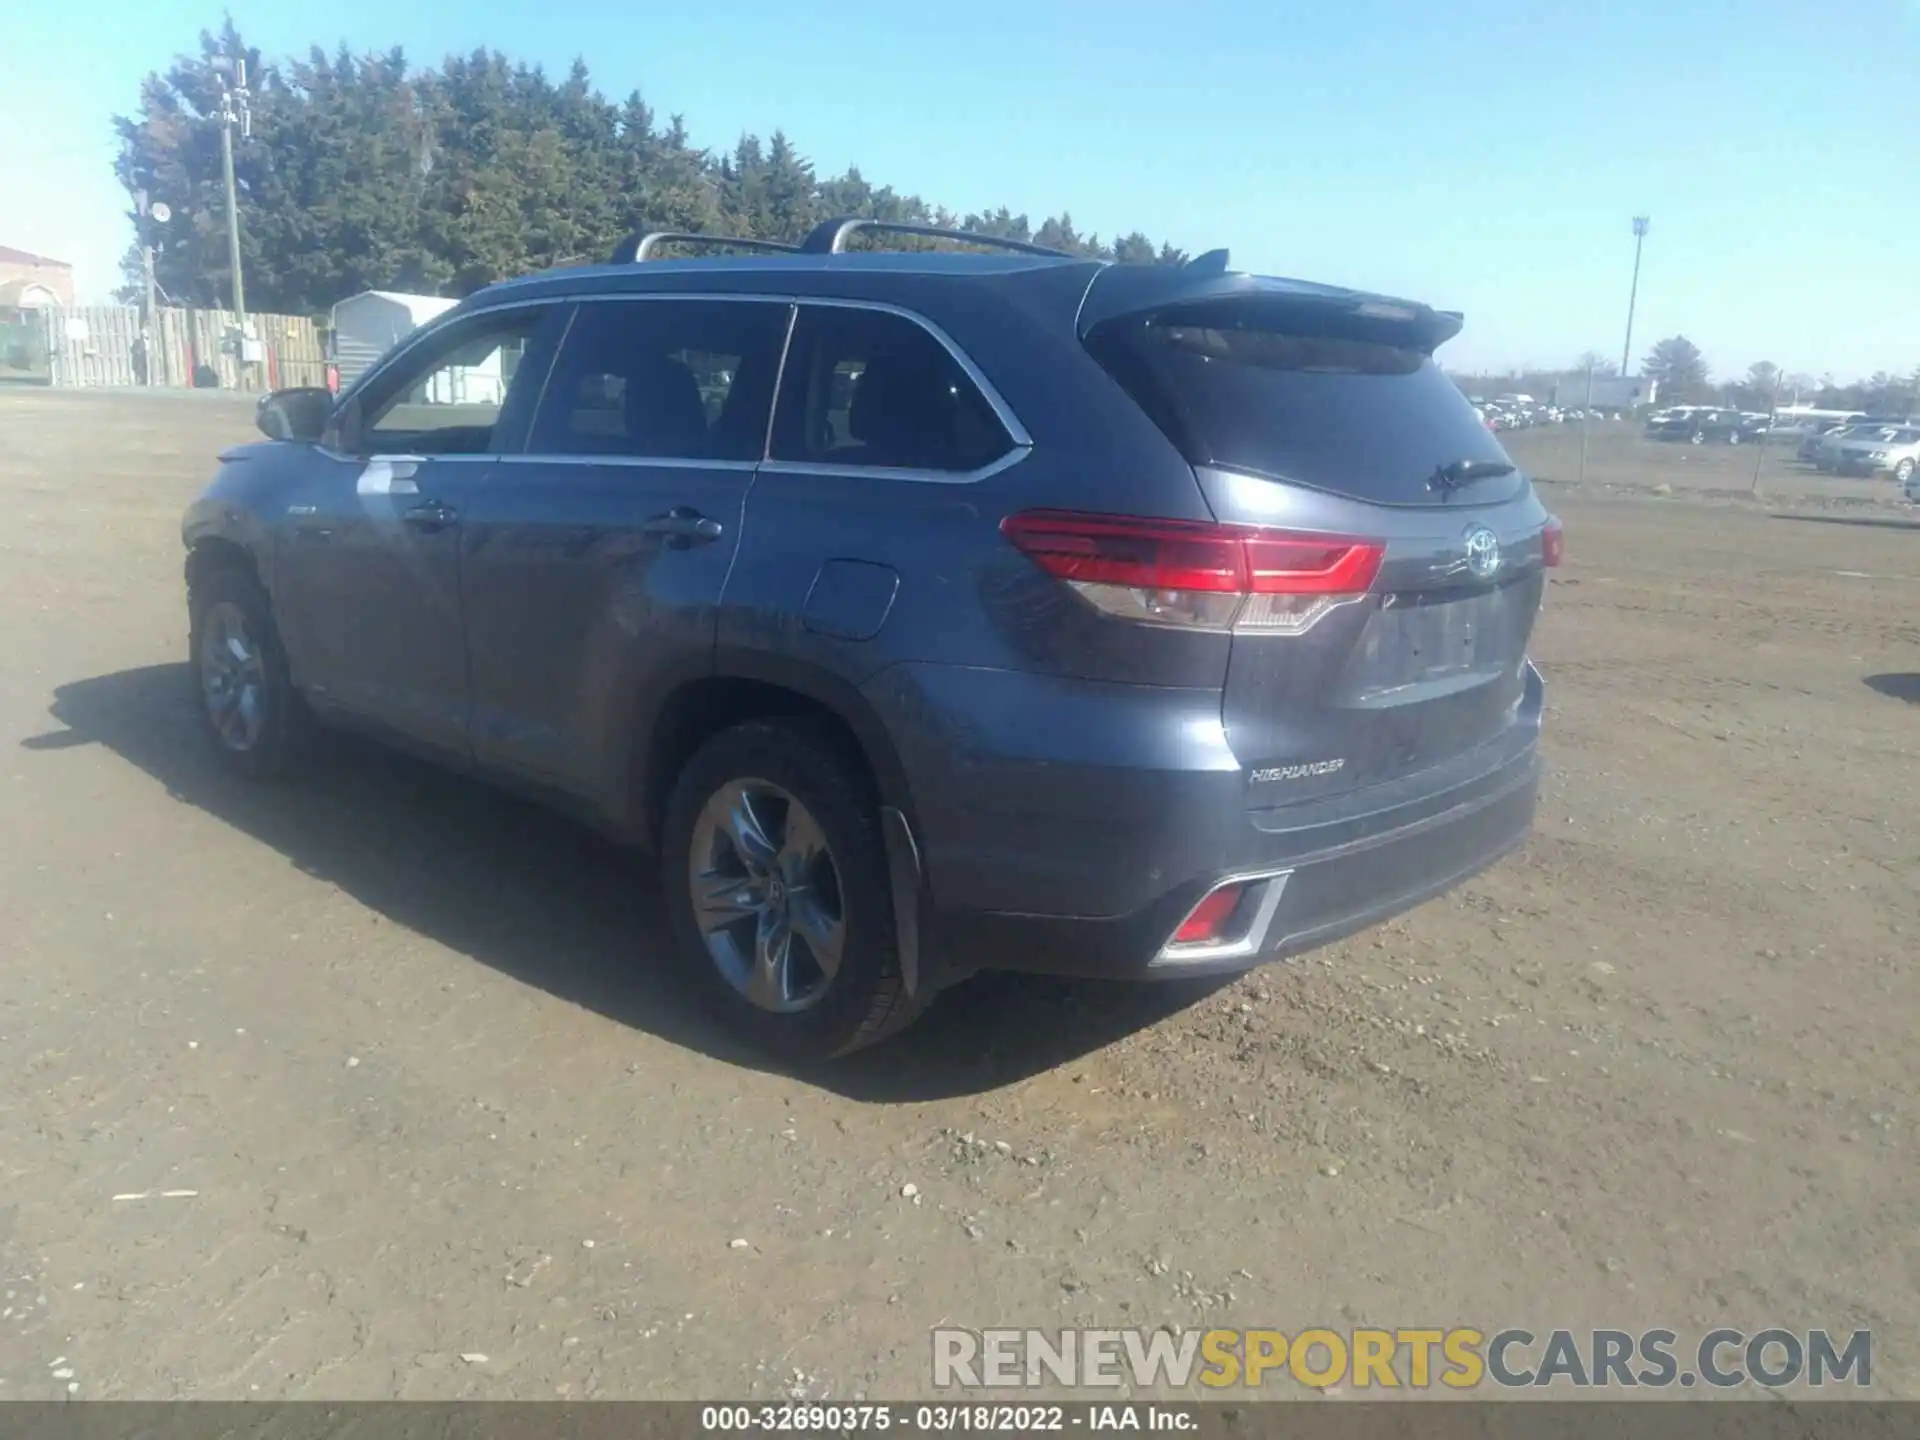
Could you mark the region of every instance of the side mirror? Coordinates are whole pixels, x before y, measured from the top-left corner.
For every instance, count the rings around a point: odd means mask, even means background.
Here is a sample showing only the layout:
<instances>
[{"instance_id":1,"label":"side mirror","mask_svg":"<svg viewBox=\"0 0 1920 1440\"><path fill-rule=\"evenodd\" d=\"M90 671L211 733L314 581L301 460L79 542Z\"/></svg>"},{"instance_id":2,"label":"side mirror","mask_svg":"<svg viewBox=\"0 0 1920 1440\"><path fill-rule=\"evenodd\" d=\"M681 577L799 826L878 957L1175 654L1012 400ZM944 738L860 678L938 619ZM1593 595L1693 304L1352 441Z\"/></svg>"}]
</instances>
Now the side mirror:
<instances>
[{"instance_id":1,"label":"side mirror","mask_svg":"<svg viewBox=\"0 0 1920 1440\"><path fill-rule=\"evenodd\" d=\"M335 402L334 394L322 387L302 387L280 390L263 397L256 408L256 425L270 439L316 444L321 438L331 417Z\"/></svg>"}]
</instances>

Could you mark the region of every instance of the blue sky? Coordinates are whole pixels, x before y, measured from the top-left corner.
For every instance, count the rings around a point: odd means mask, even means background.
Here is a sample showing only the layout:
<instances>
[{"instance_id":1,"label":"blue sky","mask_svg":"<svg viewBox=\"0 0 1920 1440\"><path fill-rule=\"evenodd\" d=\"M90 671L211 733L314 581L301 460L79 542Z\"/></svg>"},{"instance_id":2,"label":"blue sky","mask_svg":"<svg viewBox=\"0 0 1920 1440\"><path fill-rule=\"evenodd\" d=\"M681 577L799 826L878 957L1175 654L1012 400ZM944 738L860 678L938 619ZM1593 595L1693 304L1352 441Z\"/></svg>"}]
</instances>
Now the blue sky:
<instances>
[{"instance_id":1,"label":"blue sky","mask_svg":"<svg viewBox=\"0 0 1920 1440\"><path fill-rule=\"evenodd\" d=\"M1620 0L1614 5L1530 0L1210 0L915 4L908 0L735 0L658 5L597 0L467 0L460 5L232 0L242 34L272 56L342 42L365 52L400 44L417 63L484 45L561 70L579 53L611 95L638 86L659 113L684 112L697 143L716 146L781 125L823 173L858 164L867 177L963 210L1006 204L1038 217L1067 208L1083 232L1141 229L1195 251L1225 244L1240 267L1403 293L1467 312L1467 329L1441 356L1452 367L1563 363L1588 347L1619 357L1632 256L1631 215L1651 215L1634 357L1663 335L1686 332L1721 376L1769 358L1788 370L1851 376L1920 365L1920 0ZM111 113L134 106L139 79L220 22L218 6L177 0L93 0L84 10L16 5L0 55L0 242L74 262L83 297L105 298L129 234L111 171Z\"/></svg>"}]
</instances>

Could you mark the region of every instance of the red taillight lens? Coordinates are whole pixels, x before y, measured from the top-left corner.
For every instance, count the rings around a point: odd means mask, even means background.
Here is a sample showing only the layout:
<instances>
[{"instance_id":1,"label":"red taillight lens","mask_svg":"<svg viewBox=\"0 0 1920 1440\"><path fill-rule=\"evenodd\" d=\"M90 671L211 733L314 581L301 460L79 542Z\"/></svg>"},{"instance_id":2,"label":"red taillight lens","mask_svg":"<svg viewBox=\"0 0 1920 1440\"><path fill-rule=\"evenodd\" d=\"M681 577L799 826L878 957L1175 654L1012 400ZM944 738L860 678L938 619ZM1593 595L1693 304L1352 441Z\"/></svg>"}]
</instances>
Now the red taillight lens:
<instances>
[{"instance_id":1,"label":"red taillight lens","mask_svg":"<svg viewBox=\"0 0 1920 1440\"><path fill-rule=\"evenodd\" d=\"M1035 510L1006 518L1000 528L1015 545L1053 576L1062 580L1149 588L1245 593L1246 559L1238 535L1224 527L1204 523L1151 520Z\"/></svg>"},{"instance_id":2,"label":"red taillight lens","mask_svg":"<svg viewBox=\"0 0 1920 1440\"><path fill-rule=\"evenodd\" d=\"M325 378L326 388L331 392L338 395L340 387L340 377L337 365L328 364L325 370Z\"/></svg>"},{"instance_id":3,"label":"red taillight lens","mask_svg":"<svg viewBox=\"0 0 1920 1440\"><path fill-rule=\"evenodd\" d=\"M1245 889L1243 884L1232 884L1210 892L1193 909L1175 932L1171 943L1178 945L1214 942L1227 934Z\"/></svg>"},{"instance_id":4,"label":"red taillight lens","mask_svg":"<svg viewBox=\"0 0 1920 1440\"><path fill-rule=\"evenodd\" d=\"M1558 517L1549 517L1543 529L1541 537L1542 557L1543 565L1548 568L1557 568L1562 562L1564 551L1564 534L1562 525Z\"/></svg>"},{"instance_id":5,"label":"red taillight lens","mask_svg":"<svg viewBox=\"0 0 1920 1440\"><path fill-rule=\"evenodd\" d=\"M1378 572L1385 548L1377 542L1234 525L1053 511L1030 511L1008 517L1000 527L1008 539L1047 573L1071 585L1104 612L1148 622L1211 629L1246 627L1283 632L1304 630L1334 605L1366 594Z\"/></svg>"},{"instance_id":6,"label":"red taillight lens","mask_svg":"<svg viewBox=\"0 0 1920 1440\"><path fill-rule=\"evenodd\" d=\"M1270 531L1255 531L1245 543L1250 571L1250 590L1256 594L1307 595L1351 595L1365 593L1373 583L1384 554L1384 546L1375 543L1304 536L1283 536Z\"/></svg>"}]
</instances>

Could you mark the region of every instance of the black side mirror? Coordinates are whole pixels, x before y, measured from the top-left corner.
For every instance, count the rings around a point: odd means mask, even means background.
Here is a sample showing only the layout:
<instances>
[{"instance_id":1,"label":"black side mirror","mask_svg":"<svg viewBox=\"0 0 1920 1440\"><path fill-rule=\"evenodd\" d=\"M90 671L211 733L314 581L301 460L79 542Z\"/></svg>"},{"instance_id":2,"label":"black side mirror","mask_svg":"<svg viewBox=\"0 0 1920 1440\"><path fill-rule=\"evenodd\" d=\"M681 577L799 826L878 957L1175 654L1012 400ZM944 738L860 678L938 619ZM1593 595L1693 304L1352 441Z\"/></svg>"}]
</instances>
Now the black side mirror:
<instances>
[{"instance_id":1,"label":"black side mirror","mask_svg":"<svg viewBox=\"0 0 1920 1440\"><path fill-rule=\"evenodd\" d=\"M300 387L276 391L262 398L256 409L256 425L270 439L315 444L321 439L333 411L336 397L324 387Z\"/></svg>"}]
</instances>

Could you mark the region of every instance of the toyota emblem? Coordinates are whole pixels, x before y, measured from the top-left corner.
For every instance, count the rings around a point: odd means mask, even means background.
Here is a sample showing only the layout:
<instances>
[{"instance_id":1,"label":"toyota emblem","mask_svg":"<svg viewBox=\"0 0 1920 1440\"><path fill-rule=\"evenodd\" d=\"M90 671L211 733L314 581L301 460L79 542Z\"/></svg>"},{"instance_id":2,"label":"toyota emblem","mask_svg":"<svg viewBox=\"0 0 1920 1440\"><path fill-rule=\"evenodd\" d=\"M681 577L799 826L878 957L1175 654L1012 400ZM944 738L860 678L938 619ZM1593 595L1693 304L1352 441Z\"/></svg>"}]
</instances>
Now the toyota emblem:
<instances>
[{"instance_id":1,"label":"toyota emblem","mask_svg":"<svg viewBox=\"0 0 1920 1440\"><path fill-rule=\"evenodd\" d=\"M1474 526L1465 535L1465 554L1468 571L1476 578L1483 580L1491 579L1499 569L1501 557L1498 539L1491 530L1483 526Z\"/></svg>"}]
</instances>

